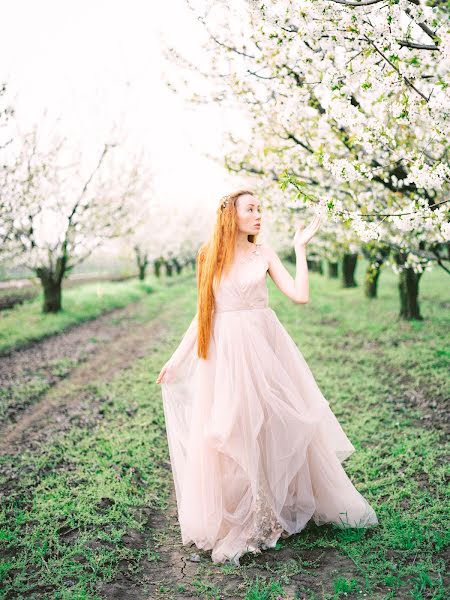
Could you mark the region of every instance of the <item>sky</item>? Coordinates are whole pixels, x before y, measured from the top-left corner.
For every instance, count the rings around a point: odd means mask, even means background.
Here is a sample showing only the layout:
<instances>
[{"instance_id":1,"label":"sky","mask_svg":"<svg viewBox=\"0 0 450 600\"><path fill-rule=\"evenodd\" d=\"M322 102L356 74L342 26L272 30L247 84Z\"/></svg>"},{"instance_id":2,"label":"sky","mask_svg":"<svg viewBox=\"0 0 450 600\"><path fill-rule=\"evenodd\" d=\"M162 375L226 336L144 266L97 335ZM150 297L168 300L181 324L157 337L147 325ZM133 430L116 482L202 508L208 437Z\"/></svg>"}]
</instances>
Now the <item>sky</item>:
<instances>
[{"instance_id":1,"label":"sky","mask_svg":"<svg viewBox=\"0 0 450 600\"><path fill-rule=\"evenodd\" d=\"M241 113L210 105L196 108L166 88L163 77L175 75L177 67L167 63L163 56L163 44L172 44L194 62L202 60L201 42L205 34L183 0L166 0L162 2L151 2L147 0L38 0L2 0L2 34L0 38L0 82L7 83L10 98L14 98L17 122L24 131L34 122L46 122L80 141L86 159L97 157L114 121L122 122L131 148L144 148L151 158L155 194L159 201L186 205L187 210L198 202L203 203L207 210L214 210L221 196L238 187L240 182L203 154L219 154L224 130L245 131L248 124Z\"/></svg>"}]
</instances>

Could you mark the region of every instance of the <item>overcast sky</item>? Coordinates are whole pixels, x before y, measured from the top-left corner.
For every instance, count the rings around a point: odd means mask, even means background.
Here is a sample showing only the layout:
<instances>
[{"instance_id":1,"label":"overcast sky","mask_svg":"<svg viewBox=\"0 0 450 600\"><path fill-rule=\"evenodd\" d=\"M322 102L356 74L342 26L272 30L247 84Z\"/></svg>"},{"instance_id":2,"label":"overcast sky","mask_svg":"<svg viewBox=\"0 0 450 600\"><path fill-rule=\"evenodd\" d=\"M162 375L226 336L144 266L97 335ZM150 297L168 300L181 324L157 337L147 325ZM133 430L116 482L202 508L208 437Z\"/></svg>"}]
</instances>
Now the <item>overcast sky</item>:
<instances>
[{"instance_id":1,"label":"overcast sky","mask_svg":"<svg viewBox=\"0 0 450 600\"><path fill-rule=\"evenodd\" d=\"M7 83L15 104L19 124L25 129L33 122L42 120L43 110L48 109L49 121L60 117L59 127L75 137L80 136L86 150L96 156L111 123L125 115L125 131L137 147L145 146L152 155L156 179L156 192L159 197L178 202L200 200L215 207L220 197L236 187L238 182L217 165L203 157L203 153L217 154L220 148L222 133L231 127L245 130L245 119L218 106L194 108L166 89L162 75L168 67L162 55L164 39L175 45L193 60L201 58L202 29L182 0L151 2L147 0L33 0L2 0L2 34L0 38L0 81Z\"/></svg>"}]
</instances>

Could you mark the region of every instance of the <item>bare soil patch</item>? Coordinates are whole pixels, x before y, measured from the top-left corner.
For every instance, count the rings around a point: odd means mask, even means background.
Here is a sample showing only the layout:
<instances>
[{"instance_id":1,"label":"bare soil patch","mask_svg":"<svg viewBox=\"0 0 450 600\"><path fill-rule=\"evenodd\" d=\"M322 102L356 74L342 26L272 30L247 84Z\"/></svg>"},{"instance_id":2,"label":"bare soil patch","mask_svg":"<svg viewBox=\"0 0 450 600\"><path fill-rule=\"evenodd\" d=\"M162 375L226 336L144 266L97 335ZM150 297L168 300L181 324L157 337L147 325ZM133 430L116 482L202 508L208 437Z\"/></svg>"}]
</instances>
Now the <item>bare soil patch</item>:
<instances>
[{"instance_id":1,"label":"bare soil patch","mask_svg":"<svg viewBox=\"0 0 450 600\"><path fill-rule=\"evenodd\" d=\"M93 419L96 408L100 409L100 402L91 397L85 387L92 382L110 379L116 372L122 370L147 353L151 348L156 347L166 333L166 326L159 320L144 322L138 317L146 308L141 300L108 314L36 343L27 348L15 351L1 361L0 374L0 385L4 387L34 376L35 370L48 370L48 383L53 386L39 401L32 405L36 398L30 397L28 406L11 410L10 421L0 429L0 453L20 451L45 438L51 439L56 429L60 431L73 425L73 419ZM55 376L50 366L55 358L76 359L80 364L65 378Z\"/></svg>"},{"instance_id":2,"label":"bare soil patch","mask_svg":"<svg viewBox=\"0 0 450 600\"><path fill-rule=\"evenodd\" d=\"M281 579L283 575L289 575L289 583L283 585L284 592L279 600L305 600L313 597L320 598L333 593L333 579L340 577L360 579L358 569L352 560L332 549L296 549L284 544L280 550L266 550L256 555L247 554L240 558L241 566L228 569L211 561L211 551L200 550L194 545L182 546L179 528L175 495L173 489L167 510L162 513L153 513L144 507L135 507L136 512L143 509L148 518L142 531L132 532L127 537L128 544L138 550L149 546L158 555L140 561L139 565L132 565L124 561L113 581L100 583L96 591L104 598L112 599L128 598L132 600L164 599L169 600L216 598L223 600L241 600L245 598L249 580L255 582L258 578L262 581ZM312 520L304 530L290 539L303 535L315 526ZM385 597L385 592L372 592L371 599L377 600Z\"/></svg>"}]
</instances>

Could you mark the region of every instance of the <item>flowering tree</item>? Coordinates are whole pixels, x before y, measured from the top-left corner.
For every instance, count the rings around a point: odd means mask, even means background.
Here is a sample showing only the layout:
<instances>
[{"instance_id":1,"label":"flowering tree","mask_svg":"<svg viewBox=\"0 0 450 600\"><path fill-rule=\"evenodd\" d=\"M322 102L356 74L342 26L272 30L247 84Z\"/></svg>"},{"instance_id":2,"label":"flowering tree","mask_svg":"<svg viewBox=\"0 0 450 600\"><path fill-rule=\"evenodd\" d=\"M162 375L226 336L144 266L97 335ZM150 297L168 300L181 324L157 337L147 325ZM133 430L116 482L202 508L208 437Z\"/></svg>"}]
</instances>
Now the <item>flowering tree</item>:
<instances>
[{"instance_id":1,"label":"flowering tree","mask_svg":"<svg viewBox=\"0 0 450 600\"><path fill-rule=\"evenodd\" d=\"M400 274L401 315L406 318L421 318L418 303L418 284L421 273L435 261L448 272L448 243L450 228L447 206L450 177L448 155L450 31L441 9L428 7L415 0L386 1L374 0L288 0L219 4L199 0L190 4L208 33L206 45L212 62L203 70L214 86L209 96L210 101L233 101L246 108L251 124L251 136L230 135L225 162L230 170L248 173L255 177L272 211L280 213L299 209L326 211L337 238L347 239L353 250L344 250L342 264L354 268L354 260L347 257L363 245L369 256L377 257L371 263L371 272L376 271L382 260ZM181 63L181 57L172 48L170 58ZM196 92L190 99L197 101L201 98Z\"/></svg>"},{"instance_id":2,"label":"flowering tree","mask_svg":"<svg viewBox=\"0 0 450 600\"><path fill-rule=\"evenodd\" d=\"M140 207L146 188L146 172L140 156L131 159L122 155L120 164L114 163L117 143L105 143L95 163L83 167L83 160L81 154L74 156L72 145L68 145L63 139L41 140L35 127L30 133L21 137L16 136L4 157L4 176L0 193L10 211L8 227L2 226L4 240L0 255L2 261L14 261L35 271L43 286L44 298L43 312L58 312L61 308L61 291L63 278L77 265L83 261L105 240L123 235L134 226L139 218Z\"/></svg>"},{"instance_id":3,"label":"flowering tree","mask_svg":"<svg viewBox=\"0 0 450 600\"><path fill-rule=\"evenodd\" d=\"M161 265L165 265L167 274L172 275L174 267L179 274L183 267L190 263L194 269L196 252L203 241L204 232L208 225L209 215L201 206L195 206L192 202L180 203L172 208L164 202L165 198L153 198L147 209L141 223L126 240L127 246L132 246L141 279L145 278L145 274L149 264L153 262L155 274L159 277Z\"/></svg>"},{"instance_id":4,"label":"flowering tree","mask_svg":"<svg viewBox=\"0 0 450 600\"><path fill-rule=\"evenodd\" d=\"M6 84L0 84L0 153L4 153L12 141L8 128L10 121L14 118L15 114L14 108L5 101L6 91ZM12 246L14 239L14 230L12 216L13 215L12 208L10 204L11 198L3 194L0 194L0 247L2 247L7 243ZM0 167L0 190L5 188L7 184L8 172L6 165L2 164Z\"/></svg>"}]
</instances>

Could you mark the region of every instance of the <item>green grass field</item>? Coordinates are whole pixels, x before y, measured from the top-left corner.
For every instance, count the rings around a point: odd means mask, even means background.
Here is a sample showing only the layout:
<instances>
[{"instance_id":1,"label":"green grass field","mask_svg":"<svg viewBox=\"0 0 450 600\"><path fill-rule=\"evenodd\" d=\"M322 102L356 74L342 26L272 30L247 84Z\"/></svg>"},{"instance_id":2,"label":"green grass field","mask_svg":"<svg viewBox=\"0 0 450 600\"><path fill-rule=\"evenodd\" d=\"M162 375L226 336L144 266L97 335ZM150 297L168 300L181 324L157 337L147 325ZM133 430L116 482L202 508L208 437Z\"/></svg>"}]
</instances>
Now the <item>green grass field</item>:
<instances>
[{"instance_id":1,"label":"green grass field","mask_svg":"<svg viewBox=\"0 0 450 600\"><path fill-rule=\"evenodd\" d=\"M63 310L55 314L43 314L41 308L43 300L41 294L34 299L23 304L2 312L0 320L0 354L15 348L19 348L29 342L36 341L87 320L93 319L105 312L125 306L151 292L154 279L150 281L141 282L137 280L121 282L100 282L84 284L76 288L63 290Z\"/></svg>"},{"instance_id":2,"label":"green grass field","mask_svg":"<svg viewBox=\"0 0 450 600\"><path fill-rule=\"evenodd\" d=\"M323 593L299 588L298 598L402 598L444 600L450 596L444 582L446 549L449 541L448 468L448 447L438 426L424 416L438 409L449 395L448 360L448 300L446 276L438 271L424 275L421 282L421 306L424 322L400 322L395 274L382 272L377 300L364 299L362 288L340 289L339 281L315 274L310 275L310 303L294 306L269 280L270 304L306 358L321 389L357 451L343 464L353 483L377 511L379 526L371 530L339 530L330 526L314 527L279 543L273 552L281 554L287 548L309 555L318 549L348 558L354 567L353 575L340 574L324 582ZM0 512L0 598L101 599L97 585L114 578L125 562L131 578L139 582L143 563L156 565L162 559L152 539L137 548L123 542L125 533L144 530L138 507L149 506L156 516L165 512L172 484L160 391L154 380L180 339L196 310L195 277L188 276L174 286L157 286L145 299L148 319L162 320L168 332L156 349L106 381L93 381L85 389L91 408L69 431L57 432L39 448L24 448L22 454L0 456L0 489L3 495ZM252 560L239 568L228 565L199 564L199 577L187 587L181 585L159 589L158 598L221 598L221 589L212 583L218 572L238 580L242 596L247 600L278 600L292 581L301 581L302 574L321 574L312 561L291 559L264 567L264 560L257 563L265 576L255 578ZM25 341L18 324L30 318L29 339L40 337L82 319L94 317L101 296L103 309L142 297L147 288L126 283L119 301L108 286L99 297L96 286L82 297L66 295L67 315L46 321L30 305L17 310L23 312L1 322L2 340ZM178 535L177 530L160 532L161 539ZM363 263L356 277L362 283Z\"/></svg>"}]
</instances>

